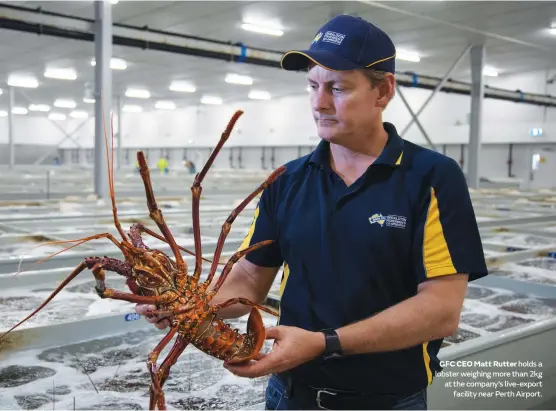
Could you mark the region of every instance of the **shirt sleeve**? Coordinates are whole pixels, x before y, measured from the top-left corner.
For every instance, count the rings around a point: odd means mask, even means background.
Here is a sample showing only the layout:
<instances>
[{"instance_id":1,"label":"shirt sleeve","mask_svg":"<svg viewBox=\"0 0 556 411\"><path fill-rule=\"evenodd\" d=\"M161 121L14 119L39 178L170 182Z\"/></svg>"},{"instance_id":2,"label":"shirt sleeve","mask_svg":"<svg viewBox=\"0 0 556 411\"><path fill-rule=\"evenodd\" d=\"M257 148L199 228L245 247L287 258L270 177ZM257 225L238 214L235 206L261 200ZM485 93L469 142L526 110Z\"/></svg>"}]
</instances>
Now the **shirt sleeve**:
<instances>
[{"instance_id":1,"label":"shirt sleeve","mask_svg":"<svg viewBox=\"0 0 556 411\"><path fill-rule=\"evenodd\" d=\"M259 242L272 239L273 243L261 247L246 254L244 258L254 264L266 267L280 267L284 261L278 241L277 229L273 212L272 195L270 191L272 185L264 190L255 211L252 223L246 236L239 249L242 250Z\"/></svg>"},{"instance_id":2,"label":"shirt sleeve","mask_svg":"<svg viewBox=\"0 0 556 411\"><path fill-rule=\"evenodd\" d=\"M469 274L469 281L473 281L483 277L488 274L479 230L465 177L459 165L451 159L447 159L444 163L438 164L432 172L421 207L419 211L413 250L415 267L418 284L431 278L460 273Z\"/></svg>"}]
</instances>

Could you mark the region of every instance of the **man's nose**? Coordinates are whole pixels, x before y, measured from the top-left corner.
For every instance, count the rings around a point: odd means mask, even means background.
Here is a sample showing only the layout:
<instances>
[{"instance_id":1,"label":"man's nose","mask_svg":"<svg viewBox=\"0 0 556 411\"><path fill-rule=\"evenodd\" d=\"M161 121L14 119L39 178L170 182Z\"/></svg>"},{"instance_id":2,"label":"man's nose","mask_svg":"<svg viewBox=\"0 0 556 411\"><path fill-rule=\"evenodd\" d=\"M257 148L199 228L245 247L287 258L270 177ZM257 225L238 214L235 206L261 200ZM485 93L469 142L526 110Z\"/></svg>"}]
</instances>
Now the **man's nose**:
<instances>
[{"instance_id":1,"label":"man's nose","mask_svg":"<svg viewBox=\"0 0 556 411\"><path fill-rule=\"evenodd\" d=\"M317 89L312 91L313 109L316 111L322 111L329 110L332 106L332 99L330 93L324 88L320 87Z\"/></svg>"}]
</instances>

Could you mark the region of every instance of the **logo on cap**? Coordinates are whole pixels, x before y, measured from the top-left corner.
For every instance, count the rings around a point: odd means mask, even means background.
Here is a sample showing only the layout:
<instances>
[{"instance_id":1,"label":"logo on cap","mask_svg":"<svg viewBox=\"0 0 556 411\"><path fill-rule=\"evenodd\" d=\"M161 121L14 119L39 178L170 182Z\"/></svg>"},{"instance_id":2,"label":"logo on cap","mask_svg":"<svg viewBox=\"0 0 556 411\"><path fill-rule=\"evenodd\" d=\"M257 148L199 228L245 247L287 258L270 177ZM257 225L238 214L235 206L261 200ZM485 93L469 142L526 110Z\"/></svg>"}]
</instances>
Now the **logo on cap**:
<instances>
[{"instance_id":1,"label":"logo on cap","mask_svg":"<svg viewBox=\"0 0 556 411\"><path fill-rule=\"evenodd\" d=\"M321 41L325 42L334 43L332 44L340 45L344 39L345 38L345 34L343 34L331 31L327 31L324 36L323 40Z\"/></svg>"},{"instance_id":2,"label":"logo on cap","mask_svg":"<svg viewBox=\"0 0 556 411\"><path fill-rule=\"evenodd\" d=\"M322 36L324 34L321 32L319 32L315 37L312 42L313 43L318 42Z\"/></svg>"}]
</instances>

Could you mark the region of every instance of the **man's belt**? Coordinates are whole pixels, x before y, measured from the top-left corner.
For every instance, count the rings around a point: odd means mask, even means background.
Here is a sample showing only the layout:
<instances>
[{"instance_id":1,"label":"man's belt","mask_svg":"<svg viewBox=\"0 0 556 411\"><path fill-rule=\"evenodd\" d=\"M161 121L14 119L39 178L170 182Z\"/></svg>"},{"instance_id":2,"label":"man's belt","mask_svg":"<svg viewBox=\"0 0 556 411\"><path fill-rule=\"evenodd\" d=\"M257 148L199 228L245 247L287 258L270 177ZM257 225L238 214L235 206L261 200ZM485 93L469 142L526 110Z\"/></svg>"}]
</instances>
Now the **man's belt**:
<instances>
[{"instance_id":1,"label":"man's belt","mask_svg":"<svg viewBox=\"0 0 556 411\"><path fill-rule=\"evenodd\" d=\"M354 391L347 391L328 388L322 388L316 387L300 382L293 380L288 374L277 374L278 377L286 387L286 398L312 398L320 409L348 409L355 410L362 409L366 410L375 409L390 409L398 402L403 399L411 396L411 394L402 395L394 394L380 394L362 393Z\"/></svg>"}]
</instances>

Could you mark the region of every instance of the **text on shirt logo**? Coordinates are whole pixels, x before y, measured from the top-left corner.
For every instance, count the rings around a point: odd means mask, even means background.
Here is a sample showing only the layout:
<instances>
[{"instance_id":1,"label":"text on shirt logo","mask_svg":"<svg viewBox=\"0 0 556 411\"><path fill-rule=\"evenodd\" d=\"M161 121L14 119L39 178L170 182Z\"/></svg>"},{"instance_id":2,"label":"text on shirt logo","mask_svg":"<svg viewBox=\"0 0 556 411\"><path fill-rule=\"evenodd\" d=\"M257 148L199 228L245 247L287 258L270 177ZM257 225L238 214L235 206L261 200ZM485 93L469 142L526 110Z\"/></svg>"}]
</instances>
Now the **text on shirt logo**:
<instances>
[{"instance_id":1,"label":"text on shirt logo","mask_svg":"<svg viewBox=\"0 0 556 411\"><path fill-rule=\"evenodd\" d=\"M324 34L324 39L323 37L322 42L327 42L335 44L340 45L345 37L345 35L340 33L329 31L328 31Z\"/></svg>"},{"instance_id":2,"label":"text on shirt logo","mask_svg":"<svg viewBox=\"0 0 556 411\"><path fill-rule=\"evenodd\" d=\"M402 229L406 227L406 222L407 218L403 216L393 215L387 215L385 216L380 213L372 215L369 219L370 224L377 224L381 226L381 227L385 226L389 227L402 228Z\"/></svg>"}]
</instances>

